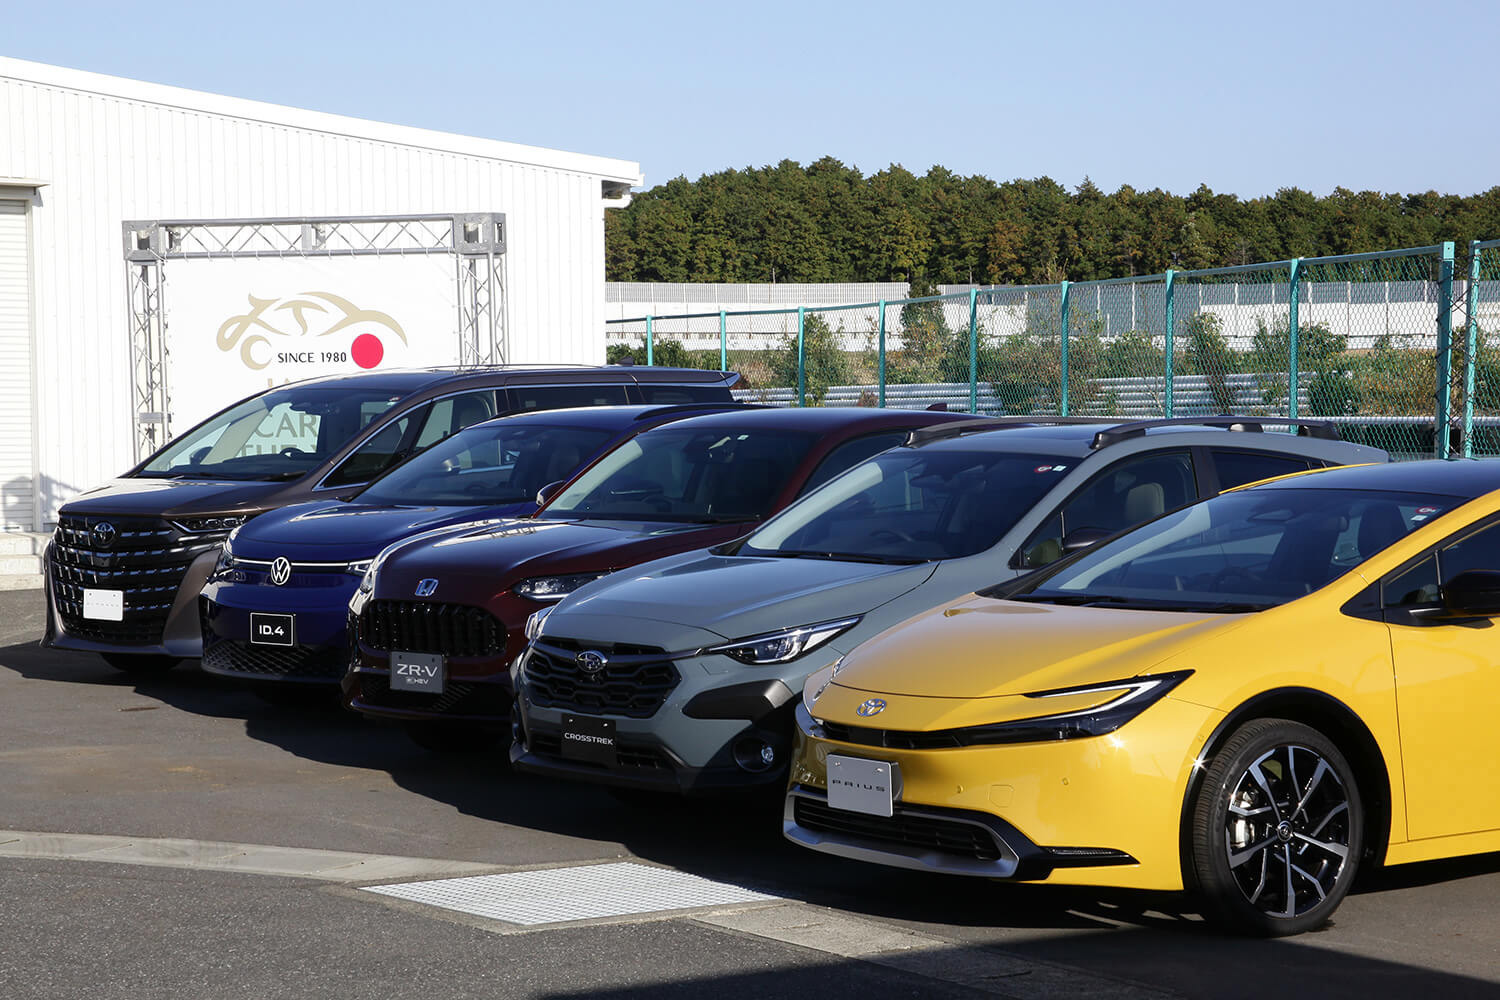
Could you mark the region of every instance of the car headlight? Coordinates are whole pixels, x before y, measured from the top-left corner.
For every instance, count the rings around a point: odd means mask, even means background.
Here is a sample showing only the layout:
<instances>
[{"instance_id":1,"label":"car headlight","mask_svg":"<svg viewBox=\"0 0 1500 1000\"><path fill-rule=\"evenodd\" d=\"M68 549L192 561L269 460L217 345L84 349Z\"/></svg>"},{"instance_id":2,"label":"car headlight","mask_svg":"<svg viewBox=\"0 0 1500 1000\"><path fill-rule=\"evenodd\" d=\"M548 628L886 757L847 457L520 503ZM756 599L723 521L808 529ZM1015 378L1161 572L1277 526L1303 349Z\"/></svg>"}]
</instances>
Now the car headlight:
<instances>
[{"instance_id":1,"label":"car headlight","mask_svg":"<svg viewBox=\"0 0 1500 1000\"><path fill-rule=\"evenodd\" d=\"M839 620L807 625L751 637L705 649L705 653L721 653L746 664L761 665L788 662L818 647L857 624L861 619L861 615Z\"/></svg>"},{"instance_id":2,"label":"car headlight","mask_svg":"<svg viewBox=\"0 0 1500 1000\"><path fill-rule=\"evenodd\" d=\"M184 518L172 522L182 531L190 534L213 535L228 532L247 521L248 515L231 515Z\"/></svg>"},{"instance_id":3,"label":"car headlight","mask_svg":"<svg viewBox=\"0 0 1500 1000\"><path fill-rule=\"evenodd\" d=\"M1039 716L948 731L957 745L1045 742L1105 735L1118 729L1133 719L1192 674L1191 669L1177 672L1131 678L1107 683L1029 693L1024 697L1041 700L1069 696L1116 693L1114 697L1094 707L1060 714Z\"/></svg>"},{"instance_id":4,"label":"car headlight","mask_svg":"<svg viewBox=\"0 0 1500 1000\"><path fill-rule=\"evenodd\" d=\"M218 576L229 571L234 565L234 559L232 549L232 536L225 540L222 544L212 571L212 576Z\"/></svg>"},{"instance_id":5,"label":"car headlight","mask_svg":"<svg viewBox=\"0 0 1500 1000\"><path fill-rule=\"evenodd\" d=\"M558 601L585 585L605 576L607 572L595 572L530 578L518 582L512 589L517 594L532 600L545 602Z\"/></svg>"},{"instance_id":6,"label":"car headlight","mask_svg":"<svg viewBox=\"0 0 1500 1000\"><path fill-rule=\"evenodd\" d=\"M349 562L344 569L349 575L355 575L363 577L369 573L373 566L374 559Z\"/></svg>"},{"instance_id":7,"label":"car headlight","mask_svg":"<svg viewBox=\"0 0 1500 1000\"><path fill-rule=\"evenodd\" d=\"M535 641L540 635L546 617L553 611L555 607L547 607L531 614L525 623L524 634L528 642Z\"/></svg>"},{"instance_id":8,"label":"car headlight","mask_svg":"<svg viewBox=\"0 0 1500 1000\"><path fill-rule=\"evenodd\" d=\"M356 592L363 594L370 594L374 590L377 571L376 561L372 560L365 568ZM353 572L353 564L351 564L350 571Z\"/></svg>"}]
</instances>

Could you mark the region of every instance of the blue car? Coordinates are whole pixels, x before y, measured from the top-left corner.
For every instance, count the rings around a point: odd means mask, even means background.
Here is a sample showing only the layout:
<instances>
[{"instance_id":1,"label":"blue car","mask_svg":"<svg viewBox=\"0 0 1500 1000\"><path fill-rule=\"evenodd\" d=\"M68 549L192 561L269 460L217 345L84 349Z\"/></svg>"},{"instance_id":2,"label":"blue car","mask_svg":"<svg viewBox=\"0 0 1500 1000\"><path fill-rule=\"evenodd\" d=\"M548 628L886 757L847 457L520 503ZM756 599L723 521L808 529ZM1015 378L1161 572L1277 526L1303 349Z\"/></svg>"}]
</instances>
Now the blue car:
<instances>
[{"instance_id":1,"label":"blue car","mask_svg":"<svg viewBox=\"0 0 1500 1000\"><path fill-rule=\"evenodd\" d=\"M349 661L346 628L349 601L371 561L385 546L425 531L460 523L529 515L536 510L538 491L549 485L559 485L600 456L644 430L684 417L737 408L734 404L708 403L673 406L603 406L541 411L489 420L457 432L382 476L350 499L302 503L262 515L231 533L200 596L203 643L202 668L210 673L264 683L337 686Z\"/></svg>"}]
</instances>

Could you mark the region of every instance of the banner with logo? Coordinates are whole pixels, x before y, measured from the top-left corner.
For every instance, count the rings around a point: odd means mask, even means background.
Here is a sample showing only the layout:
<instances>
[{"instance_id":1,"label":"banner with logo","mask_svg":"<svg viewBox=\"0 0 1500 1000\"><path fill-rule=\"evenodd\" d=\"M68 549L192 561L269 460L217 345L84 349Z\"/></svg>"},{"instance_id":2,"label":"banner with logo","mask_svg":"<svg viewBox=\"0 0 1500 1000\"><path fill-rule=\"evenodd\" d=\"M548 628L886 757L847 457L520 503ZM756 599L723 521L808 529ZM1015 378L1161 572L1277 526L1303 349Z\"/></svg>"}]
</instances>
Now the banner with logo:
<instances>
[{"instance_id":1,"label":"banner with logo","mask_svg":"<svg viewBox=\"0 0 1500 1000\"><path fill-rule=\"evenodd\" d=\"M313 377L375 370L457 364L458 358L456 283L451 256L412 255L327 258L229 258L169 262L164 299L172 432L179 433L232 402L274 386Z\"/></svg>"}]
</instances>

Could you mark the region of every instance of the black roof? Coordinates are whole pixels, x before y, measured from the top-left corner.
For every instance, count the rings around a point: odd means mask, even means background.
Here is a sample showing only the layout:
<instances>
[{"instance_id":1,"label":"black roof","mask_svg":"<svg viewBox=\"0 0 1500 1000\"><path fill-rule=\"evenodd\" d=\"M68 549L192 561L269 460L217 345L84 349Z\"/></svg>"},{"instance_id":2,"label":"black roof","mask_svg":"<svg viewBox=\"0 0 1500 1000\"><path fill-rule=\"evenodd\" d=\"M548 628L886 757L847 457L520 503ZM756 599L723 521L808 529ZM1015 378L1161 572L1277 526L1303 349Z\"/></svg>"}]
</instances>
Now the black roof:
<instances>
[{"instance_id":1,"label":"black roof","mask_svg":"<svg viewBox=\"0 0 1500 1000\"><path fill-rule=\"evenodd\" d=\"M590 406L527 411L502 415L472 426L527 424L536 424L557 427L579 427L605 429L624 429L637 425L648 426L662 419L696 412L706 414L718 411L742 411L755 408L728 402L667 405L659 404L637 404Z\"/></svg>"},{"instance_id":2,"label":"black roof","mask_svg":"<svg viewBox=\"0 0 1500 1000\"><path fill-rule=\"evenodd\" d=\"M749 426L791 430L805 430L821 434L839 432L846 428L914 427L950 421L972 419L969 415L934 411L863 407L748 407L741 409L689 418L681 422L694 427Z\"/></svg>"},{"instance_id":3,"label":"black roof","mask_svg":"<svg viewBox=\"0 0 1500 1000\"><path fill-rule=\"evenodd\" d=\"M294 384L306 387L372 388L407 394L451 383L510 384L529 384L541 379L550 384L586 383L604 381L613 383L730 384L739 379L736 373L709 370L674 368L657 366L589 365L560 366L499 365L495 366L441 367L351 373L305 380Z\"/></svg>"},{"instance_id":4,"label":"black roof","mask_svg":"<svg viewBox=\"0 0 1500 1000\"><path fill-rule=\"evenodd\" d=\"M1436 459L1333 469L1271 482L1253 488L1257 490L1282 489L1336 489L1405 492L1446 495L1471 499L1500 489L1500 459L1440 460Z\"/></svg>"}]
</instances>

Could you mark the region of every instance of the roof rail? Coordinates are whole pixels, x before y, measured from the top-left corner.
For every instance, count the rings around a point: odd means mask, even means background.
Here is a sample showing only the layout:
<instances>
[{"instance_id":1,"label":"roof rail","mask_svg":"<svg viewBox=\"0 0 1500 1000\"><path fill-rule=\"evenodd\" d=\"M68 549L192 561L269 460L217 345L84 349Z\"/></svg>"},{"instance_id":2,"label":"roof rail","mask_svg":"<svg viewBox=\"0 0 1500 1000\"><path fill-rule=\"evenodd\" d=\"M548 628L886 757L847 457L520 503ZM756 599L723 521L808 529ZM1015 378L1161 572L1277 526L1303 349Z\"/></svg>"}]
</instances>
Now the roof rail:
<instances>
[{"instance_id":1,"label":"roof rail","mask_svg":"<svg viewBox=\"0 0 1500 1000\"><path fill-rule=\"evenodd\" d=\"M1100 417L1072 417L1040 415L1026 416L978 417L974 419L935 424L915 429L910 432L906 446L917 446L967 434L1014 428L1109 423L1113 423L1118 418Z\"/></svg>"},{"instance_id":2,"label":"roof rail","mask_svg":"<svg viewBox=\"0 0 1500 1000\"><path fill-rule=\"evenodd\" d=\"M1212 416L1147 419L1123 424L1101 431L1095 435L1091 448L1097 450L1130 438L1144 435L1147 430L1162 427L1185 426L1212 427L1232 431L1260 433L1267 426L1294 426L1299 435L1331 440L1341 440L1335 424L1326 419L1310 419L1275 416L1245 416L1221 414Z\"/></svg>"},{"instance_id":3,"label":"roof rail","mask_svg":"<svg viewBox=\"0 0 1500 1000\"><path fill-rule=\"evenodd\" d=\"M698 412L717 412L768 409L773 408L765 404L726 401L722 402L699 402L665 405L642 411L634 419L638 421L679 413Z\"/></svg>"}]
</instances>

